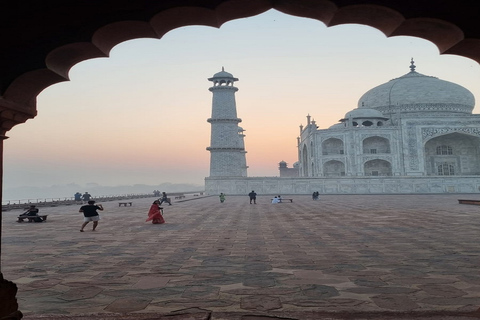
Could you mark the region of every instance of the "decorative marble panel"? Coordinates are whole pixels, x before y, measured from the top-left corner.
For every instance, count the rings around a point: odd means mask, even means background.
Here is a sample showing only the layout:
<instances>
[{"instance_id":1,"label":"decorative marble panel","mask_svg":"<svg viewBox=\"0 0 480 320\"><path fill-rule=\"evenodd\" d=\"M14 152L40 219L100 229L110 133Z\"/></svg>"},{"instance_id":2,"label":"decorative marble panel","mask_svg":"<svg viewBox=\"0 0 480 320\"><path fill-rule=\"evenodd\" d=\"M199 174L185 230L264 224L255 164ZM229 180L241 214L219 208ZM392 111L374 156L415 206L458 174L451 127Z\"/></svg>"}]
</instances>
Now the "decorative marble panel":
<instances>
[{"instance_id":1,"label":"decorative marble panel","mask_svg":"<svg viewBox=\"0 0 480 320\"><path fill-rule=\"evenodd\" d=\"M461 126L463 127L434 127L422 128L422 137L423 141L425 141L434 137L452 133L462 133L470 135L472 135L480 137L480 128L478 127L467 127Z\"/></svg>"}]
</instances>

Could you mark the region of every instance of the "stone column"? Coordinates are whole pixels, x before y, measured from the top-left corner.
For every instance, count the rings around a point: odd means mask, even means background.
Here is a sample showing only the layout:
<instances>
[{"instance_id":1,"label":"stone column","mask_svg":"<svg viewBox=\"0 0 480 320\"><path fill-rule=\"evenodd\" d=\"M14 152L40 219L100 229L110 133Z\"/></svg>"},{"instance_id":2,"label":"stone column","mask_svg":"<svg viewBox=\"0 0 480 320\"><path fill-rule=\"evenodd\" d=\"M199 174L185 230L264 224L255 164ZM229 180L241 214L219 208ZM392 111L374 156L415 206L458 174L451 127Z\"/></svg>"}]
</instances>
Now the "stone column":
<instances>
[{"instance_id":1,"label":"stone column","mask_svg":"<svg viewBox=\"0 0 480 320\"><path fill-rule=\"evenodd\" d=\"M23 318L22 312L18 311L18 304L16 299L17 287L14 283L3 278L3 275L1 269L1 260L0 263L0 320L14 320ZM0 135L0 202L3 198L3 150L4 140L8 138L4 135ZM1 252L2 212L2 206L0 206L0 260L1 258Z\"/></svg>"}]
</instances>

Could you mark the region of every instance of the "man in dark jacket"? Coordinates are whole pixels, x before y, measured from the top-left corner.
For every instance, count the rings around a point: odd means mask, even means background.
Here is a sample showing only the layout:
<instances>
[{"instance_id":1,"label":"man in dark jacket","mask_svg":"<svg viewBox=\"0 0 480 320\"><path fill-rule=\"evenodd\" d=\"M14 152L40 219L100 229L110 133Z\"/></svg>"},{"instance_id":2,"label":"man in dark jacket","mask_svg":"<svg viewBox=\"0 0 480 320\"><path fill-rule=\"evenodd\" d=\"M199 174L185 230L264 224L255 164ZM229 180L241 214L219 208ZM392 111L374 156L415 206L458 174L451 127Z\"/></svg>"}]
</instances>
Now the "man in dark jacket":
<instances>
[{"instance_id":1,"label":"man in dark jacket","mask_svg":"<svg viewBox=\"0 0 480 320\"><path fill-rule=\"evenodd\" d=\"M250 202L251 205L253 200L254 204L256 204L256 195L257 195L254 191L253 189L249 194Z\"/></svg>"},{"instance_id":2,"label":"man in dark jacket","mask_svg":"<svg viewBox=\"0 0 480 320\"><path fill-rule=\"evenodd\" d=\"M96 228L100 219L99 215L97 211L98 210L99 210L103 211L103 207L101 204L97 205L95 205L95 201L94 200L90 200L89 202L88 200L88 205L85 205L80 208L79 212L82 212L84 215L84 222L81 227L80 232L84 232L84 229L87 224L91 221L93 221L93 230L91 231L95 231Z\"/></svg>"}]
</instances>

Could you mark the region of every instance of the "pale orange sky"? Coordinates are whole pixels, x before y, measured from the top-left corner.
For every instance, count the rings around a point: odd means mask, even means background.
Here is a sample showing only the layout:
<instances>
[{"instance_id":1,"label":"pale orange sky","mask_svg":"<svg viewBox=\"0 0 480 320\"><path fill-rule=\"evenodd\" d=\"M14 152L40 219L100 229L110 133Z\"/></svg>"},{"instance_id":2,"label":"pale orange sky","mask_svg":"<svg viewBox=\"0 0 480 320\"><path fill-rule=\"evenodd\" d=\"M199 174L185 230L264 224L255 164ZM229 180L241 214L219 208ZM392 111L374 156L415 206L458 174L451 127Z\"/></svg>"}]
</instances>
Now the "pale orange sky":
<instances>
[{"instance_id":1,"label":"pale orange sky","mask_svg":"<svg viewBox=\"0 0 480 320\"><path fill-rule=\"evenodd\" d=\"M10 138L5 142L4 188L74 183L83 184L92 182L110 186L131 184L190 183L203 185L203 178L209 175L209 162L210 124L205 121L210 117L212 94L207 89L212 85L207 79L223 68L238 78L236 98L238 116L244 121L239 125L245 128L248 176L278 176L278 162L284 159L290 166L297 160L296 139L299 133L299 125L306 123L305 115L310 114L322 129L333 125L349 111L355 108L361 95L372 88L409 72L410 58L414 58L417 72L460 84L480 98L480 66L470 59L450 55L440 56L436 47L426 40L408 37L387 38L377 30L366 26L345 25L328 28L319 21L289 16L272 10L255 17L228 22L219 29L199 26L186 27L173 30L160 39L139 39L120 44L112 50L110 57L85 61L72 68L69 81L51 86L39 95L36 118L14 128L7 134ZM477 106L473 113L480 113Z\"/></svg>"}]
</instances>

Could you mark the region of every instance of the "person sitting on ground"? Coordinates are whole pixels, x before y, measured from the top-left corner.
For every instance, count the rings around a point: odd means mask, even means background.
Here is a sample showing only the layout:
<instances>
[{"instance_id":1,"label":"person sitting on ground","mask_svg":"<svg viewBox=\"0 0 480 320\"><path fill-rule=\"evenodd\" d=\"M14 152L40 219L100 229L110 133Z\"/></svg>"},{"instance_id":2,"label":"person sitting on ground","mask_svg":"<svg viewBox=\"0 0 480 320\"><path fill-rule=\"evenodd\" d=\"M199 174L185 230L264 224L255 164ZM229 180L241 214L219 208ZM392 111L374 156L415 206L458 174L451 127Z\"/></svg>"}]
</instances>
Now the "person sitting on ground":
<instances>
[{"instance_id":1,"label":"person sitting on ground","mask_svg":"<svg viewBox=\"0 0 480 320\"><path fill-rule=\"evenodd\" d=\"M39 209L34 205L30 205L30 208L24 213L19 216L37 216L39 212Z\"/></svg>"},{"instance_id":2,"label":"person sitting on ground","mask_svg":"<svg viewBox=\"0 0 480 320\"><path fill-rule=\"evenodd\" d=\"M161 203L157 200L155 200L151 206L148 213L148 217L145 222L152 221L152 224L161 224L165 223L165 221L161 213L161 211L163 208L159 206L160 204Z\"/></svg>"},{"instance_id":3,"label":"person sitting on ground","mask_svg":"<svg viewBox=\"0 0 480 320\"><path fill-rule=\"evenodd\" d=\"M32 220L35 222L43 222L44 220L42 217L38 216L39 210L35 205L31 205L29 209L24 213L19 216L20 217L36 217ZM24 220L19 218L19 222L21 222ZM29 219L29 222L33 221L31 220L33 219Z\"/></svg>"},{"instance_id":4,"label":"person sitting on ground","mask_svg":"<svg viewBox=\"0 0 480 320\"><path fill-rule=\"evenodd\" d=\"M280 203L280 199L276 196L272 199L272 204L279 203Z\"/></svg>"},{"instance_id":5,"label":"person sitting on ground","mask_svg":"<svg viewBox=\"0 0 480 320\"><path fill-rule=\"evenodd\" d=\"M220 202L223 203L224 203L225 199L226 198L224 193L221 193L219 196Z\"/></svg>"}]
</instances>

